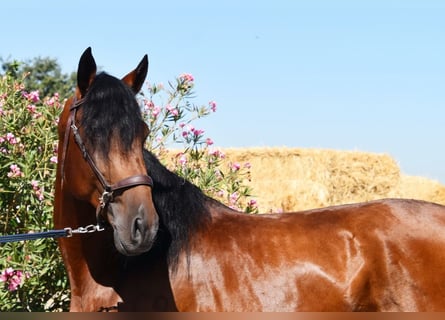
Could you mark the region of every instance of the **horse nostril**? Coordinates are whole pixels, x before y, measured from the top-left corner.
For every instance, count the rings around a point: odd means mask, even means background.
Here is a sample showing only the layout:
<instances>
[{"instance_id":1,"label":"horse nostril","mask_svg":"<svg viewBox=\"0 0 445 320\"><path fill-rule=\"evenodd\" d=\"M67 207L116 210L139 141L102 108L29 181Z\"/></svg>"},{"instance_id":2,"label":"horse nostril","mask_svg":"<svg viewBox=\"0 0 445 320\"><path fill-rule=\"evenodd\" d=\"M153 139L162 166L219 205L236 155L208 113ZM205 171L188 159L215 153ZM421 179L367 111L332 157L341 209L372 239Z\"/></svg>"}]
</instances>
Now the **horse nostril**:
<instances>
[{"instance_id":1,"label":"horse nostril","mask_svg":"<svg viewBox=\"0 0 445 320\"><path fill-rule=\"evenodd\" d=\"M143 223L142 219L138 217L139 218L135 218L133 226L132 234L134 243L135 242L140 242L142 237L143 227Z\"/></svg>"}]
</instances>

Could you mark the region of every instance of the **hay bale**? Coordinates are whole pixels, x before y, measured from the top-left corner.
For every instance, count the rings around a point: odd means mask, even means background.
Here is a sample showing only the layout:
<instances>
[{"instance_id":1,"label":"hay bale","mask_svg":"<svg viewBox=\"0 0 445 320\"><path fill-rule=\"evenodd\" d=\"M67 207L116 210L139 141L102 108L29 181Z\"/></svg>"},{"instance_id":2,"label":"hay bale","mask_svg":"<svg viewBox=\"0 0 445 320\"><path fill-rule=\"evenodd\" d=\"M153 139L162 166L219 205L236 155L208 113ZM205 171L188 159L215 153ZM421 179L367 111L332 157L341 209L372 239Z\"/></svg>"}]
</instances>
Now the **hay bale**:
<instances>
[{"instance_id":1,"label":"hay bale","mask_svg":"<svg viewBox=\"0 0 445 320\"><path fill-rule=\"evenodd\" d=\"M331 195L330 204L348 203L372 200L384 197L387 197L388 193L397 186L400 176L400 170L394 159L387 155L359 152L327 152L332 155L330 157L329 169L331 174L328 182L330 185Z\"/></svg>"},{"instance_id":2,"label":"hay bale","mask_svg":"<svg viewBox=\"0 0 445 320\"><path fill-rule=\"evenodd\" d=\"M293 211L339 204L366 201L385 197L398 183L400 171L395 161L387 155L351 151L287 148L257 148L237 149L224 149L228 161L248 162L252 163L250 185L258 200L261 212L288 211Z\"/></svg>"},{"instance_id":3,"label":"hay bale","mask_svg":"<svg viewBox=\"0 0 445 320\"><path fill-rule=\"evenodd\" d=\"M399 185L390 192L389 195L390 197L403 198L416 199L434 202L445 205L445 187L438 182L424 177L402 175L399 181Z\"/></svg>"},{"instance_id":4,"label":"hay bale","mask_svg":"<svg viewBox=\"0 0 445 320\"><path fill-rule=\"evenodd\" d=\"M227 148L222 150L226 155L226 162L251 163L250 180L244 182L253 189L253 196L257 199L260 213L295 211L348 203L354 203L391 197L402 198L418 199L445 204L445 187L439 183L422 177L412 177L401 174L399 166L393 158L388 155L356 151L346 151L298 148L268 148L256 148ZM178 152L170 151L173 155Z\"/></svg>"}]
</instances>

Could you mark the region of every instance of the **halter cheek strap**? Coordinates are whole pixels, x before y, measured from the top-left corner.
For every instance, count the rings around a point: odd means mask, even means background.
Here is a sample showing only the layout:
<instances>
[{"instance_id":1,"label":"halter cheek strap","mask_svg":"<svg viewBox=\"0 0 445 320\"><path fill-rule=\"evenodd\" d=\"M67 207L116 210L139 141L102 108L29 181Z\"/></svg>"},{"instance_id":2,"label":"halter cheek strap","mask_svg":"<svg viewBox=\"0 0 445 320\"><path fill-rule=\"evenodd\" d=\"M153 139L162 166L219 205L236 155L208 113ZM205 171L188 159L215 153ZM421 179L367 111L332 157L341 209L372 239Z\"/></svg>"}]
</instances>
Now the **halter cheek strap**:
<instances>
[{"instance_id":1,"label":"halter cheek strap","mask_svg":"<svg viewBox=\"0 0 445 320\"><path fill-rule=\"evenodd\" d=\"M67 149L68 147L70 131L73 120L74 122L75 115L75 111L84 101L84 99L77 100L76 96L74 96L72 103L70 107L70 113L68 117L67 124L65 128L65 131L63 143L61 161L61 172L60 170L61 178L61 185L62 187L65 179L65 161Z\"/></svg>"},{"instance_id":2,"label":"halter cheek strap","mask_svg":"<svg viewBox=\"0 0 445 320\"><path fill-rule=\"evenodd\" d=\"M61 170L60 174L62 175L61 179L63 185L65 171L64 170L64 164L68 145L69 135L72 130L74 139L80 150L84 158L87 162L103 187L103 191L99 199L99 204L96 210L96 215L99 223L104 221L104 213L109 203L113 202L116 196L117 196L127 189L137 186L144 185L151 187L153 187L153 181L151 177L145 174L131 176L121 180L113 184L109 184L98 168L90 155L75 123L77 109L83 104L84 100L82 99L78 100L75 96L70 107L70 112L64 137L62 156Z\"/></svg>"}]
</instances>

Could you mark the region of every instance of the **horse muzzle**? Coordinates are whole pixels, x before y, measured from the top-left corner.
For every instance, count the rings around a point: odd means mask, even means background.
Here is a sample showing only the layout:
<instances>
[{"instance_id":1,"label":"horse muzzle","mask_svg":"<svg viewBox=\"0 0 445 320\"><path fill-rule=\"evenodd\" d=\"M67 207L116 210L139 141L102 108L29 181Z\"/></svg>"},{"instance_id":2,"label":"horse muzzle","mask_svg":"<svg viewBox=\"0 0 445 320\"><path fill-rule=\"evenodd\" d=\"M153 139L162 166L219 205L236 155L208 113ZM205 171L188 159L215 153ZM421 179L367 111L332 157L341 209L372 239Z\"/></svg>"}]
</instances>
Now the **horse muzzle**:
<instances>
[{"instance_id":1,"label":"horse muzzle","mask_svg":"<svg viewBox=\"0 0 445 320\"><path fill-rule=\"evenodd\" d=\"M131 205L129 210L123 210L119 204L113 203L109 205L108 216L108 220L113 229L114 243L117 250L122 254L128 256L132 256L139 255L150 250L152 247L156 237L159 226L159 219L153 207L146 207L146 205L141 204L135 209L131 210Z\"/></svg>"}]
</instances>

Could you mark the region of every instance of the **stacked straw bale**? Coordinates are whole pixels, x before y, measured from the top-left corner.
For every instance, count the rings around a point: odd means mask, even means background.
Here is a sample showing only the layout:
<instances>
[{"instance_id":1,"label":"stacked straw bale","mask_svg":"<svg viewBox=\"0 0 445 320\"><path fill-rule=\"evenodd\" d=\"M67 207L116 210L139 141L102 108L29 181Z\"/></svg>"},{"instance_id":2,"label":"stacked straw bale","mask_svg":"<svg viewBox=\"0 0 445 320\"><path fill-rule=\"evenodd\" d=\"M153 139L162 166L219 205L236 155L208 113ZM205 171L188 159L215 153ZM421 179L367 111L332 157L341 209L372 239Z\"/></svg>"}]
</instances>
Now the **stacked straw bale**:
<instances>
[{"instance_id":1,"label":"stacked straw bale","mask_svg":"<svg viewBox=\"0 0 445 320\"><path fill-rule=\"evenodd\" d=\"M323 207L333 205L359 202L391 197L420 199L445 204L445 187L437 182L421 177L414 177L402 175L399 167L393 158L385 154L378 154L355 151L345 151L314 149L282 148L247 148L239 149L232 148L223 150L226 155L226 161L243 163L248 162L252 165L251 172L251 181L245 181L253 190L253 194L259 204L259 212L269 212L292 211Z\"/></svg>"}]
</instances>

